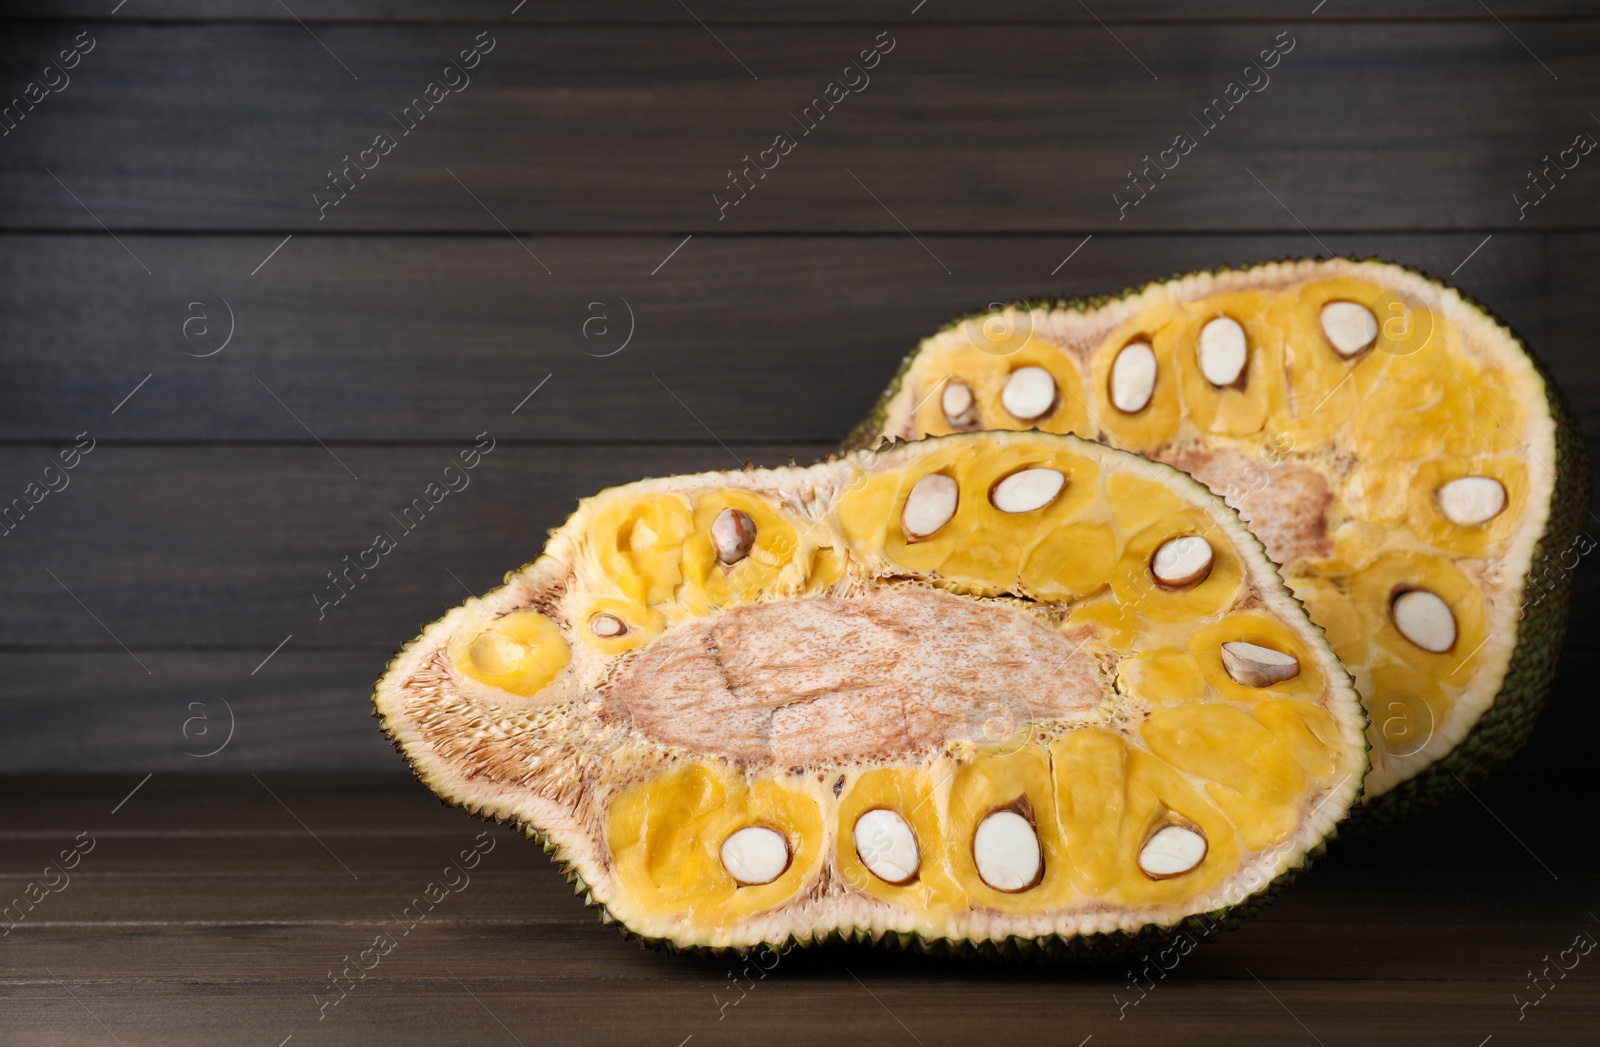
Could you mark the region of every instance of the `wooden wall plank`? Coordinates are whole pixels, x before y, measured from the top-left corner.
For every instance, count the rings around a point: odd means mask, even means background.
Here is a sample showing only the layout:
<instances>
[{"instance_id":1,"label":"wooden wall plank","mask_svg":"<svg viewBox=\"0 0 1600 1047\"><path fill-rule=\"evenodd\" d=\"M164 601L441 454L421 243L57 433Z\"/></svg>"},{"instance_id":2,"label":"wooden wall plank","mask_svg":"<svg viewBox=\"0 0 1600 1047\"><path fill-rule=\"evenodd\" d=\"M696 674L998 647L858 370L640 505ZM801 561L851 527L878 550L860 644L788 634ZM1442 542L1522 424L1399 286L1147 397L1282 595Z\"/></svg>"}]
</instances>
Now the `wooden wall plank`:
<instances>
[{"instance_id":1,"label":"wooden wall plank","mask_svg":"<svg viewBox=\"0 0 1600 1047\"><path fill-rule=\"evenodd\" d=\"M286 632L254 649L222 652L133 649L151 673L147 676L122 649L0 650L0 677L8 681L6 699L0 706L0 733L11 742L0 751L0 774L56 771L212 773L243 769L266 771L397 771L404 765L371 716L370 689L386 665L392 648L374 644L368 651L307 650L316 635L300 633L255 676L249 674ZM1586 683L1600 670L1600 650L1582 634L1574 636L1563 658L1555 686L1532 740L1513 766L1525 771L1582 772L1592 765L1592 739L1600 730L1600 716ZM1591 616L1600 596L1588 583L1576 613L1580 622ZM457 597L441 591L424 613L442 612ZM413 626L399 622L393 647L408 639ZM225 749L215 751L229 736L230 709L235 730ZM40 592L40 601L63 598Z\"/></svg>"},{"instance_id":2,"label":"wooden wall plank","mask_svg":"<svg viewBox=\"0 0 1600 1047\"><path fill-rule=\"evenodd\" d=\"M365 688L384 653L461 596L449 570L479 589L534 552L579 496L637 475L822 454L861 413L907 347L957 310L1019 295L1100 292L1171 270L1333 249L1401 259L1454 278L1529 336L1600 438L1600 393L1588 350L1600 332L1588 304L1600 239L1590 232L1600 204L1580 166L1520 223L1509 200L1526 167L1579 129L1600 71L1589 61L1600 24L1554 2L1504 7L1535 59L1491 16L1420 6L1380 31L1351 19L1389 17L1369 6L1291 25L1297 50L1123 222L1108 207L1115 174L1213 96L1280 15L1245 1L1199 13L1151 3L1106 13L1139 60L1073 9L993 8L984 18L1062 20L1054 26L923 24L885 9L697 9L762 76L756 81L679 11L620 5L582 16L552 4L524 14L562 24L517 28L486 7L454 7L447 27L384 23L432 16L406 3L318 11L331 57L277 6L147 7L127 25L93 24L97 50L8 137L0 184L0 227L0 254L0 479L14 495L79 431L102 441L96 453L8 539L0 580L16 598L0 618L20 697L2 712L29 741L19 766L183 766L187 703L238 699L253 729L225 754L254 766L384 765L392 758L365 718ZM433 75L445 49L492 14L497 51L322 223L305 206L316 175ZM505 441L481 474L323 623L312 619L317 582L429 478L432 460L487 428ZM723 222L706 203L756 129L805 102L880 23L898 39L865 93L850 98ZM22 71L81 27L47 19L7 33L0 62ZM611 337L583 338L594 300L636 311L637 340L613 357ZM237 314L236 341L210 358L211 336L183 337L196 299L213 315L225 297ZM43 569L50 568L157 672L147 675ZM293 631L296 644L253 679L244 668ZM1595 584L1580 578L1579 614L1600 604ZM1590 727L1582 716L1562 721L1561 746ZM515 416L509 409L548 374L551 384ZM1097 235L1057 276L1050 271L1092 231Z\"/></svg>"},{"instance_id":3,"label":"wooden wall plank","mask_svg":"<svg viewBox=\"0 0 1600 1047\"><path fill-rule=\"evenodd\" d=\"M953 271L947 276L908 236L696 237L651 276L681 237L539 237L530 242L557 273L547 276L507 237L294 237L254 278L247 275L278 243L263 236L126 236L125 242L157 271L148 277L103 233L0 236L0 439L62 442L85 430L105 440L311 440L296 416L321 440L451 441L490 427L508 438L548 441L712 441L705 427L730 444L838 441L872 404L905 353L951 317L994 300L1106 293L1179 271L1333 251L1386 257L1447 278L1497 311L1548 361L1592 433L1600 437L1600 375L1589 363L1600 326L1584 288L1600 268L1600 235L1476 234L1265 235L926 237L923 242ZM513 418L509 411L548 374L551 382ZM153 377L114 416L111 412L147 374Z\"/></svg>"},{"instance_id":4,"label":"wooden wall plank","mask_svg":"<svg viewBox=\"0 0 1600 1047\"><path fill-rule=\"evenodd\" d=\"M466 477L467 489L448 494L423 518L403 526L397 516L455 461L455 452L437 447L339 447L336 453L313 445L285 447L101 447L82 460L68 489L48 496L6 538L8 555L0 563L0 588L11 596L0 608L0 632L12 647L107 646L107 630L130 648L227 646L265 653L291 632L302 645L395 648L466 595L486 590L542 549L547 531L563 522L584 495L645 476L737 467L737 461L721 446L497 447ZM371 545L381 530L398 544L339 604L319 616L319 600L336 596L327 575ZM814 460L828 450L828 444L756 448L763 464ZM15 477L17 456L36 452L0 449L1 476ZM1596 585L1579 572L1579 607L1592 607Z\"/></svg>"},{"instance_id":5,"label":"wooden wall plank","mask_svg":"<svg viewBox=\"0 0 1600 1047\"><path fill-rule=\"evenodd\" d=\"M542 550L547 531L565 520L580 498L617 483L678 472L741 467L721 446L495 447L425 517L414 510L409 532L396 517L456 460L458 449L439 447L339 447L336 454L314 445L291 447L100 447L79 463L70 487L47 497L5 538L7 555L0 562L0 589L12 595L0 612L0 634L10 646L105 645L111 641L84 606L128 647L229 645L265 655L290 632L301 646L351 645L394 649L471 592L485 591ZM318 595L336 595L326 574L369 547L381 529L398 544L341 603L319 618ZM778 445L749 450L768 464L819 458L831 445ZM7 447L0 461L19 453ZM130 658L131 673L145 674Z\"/></svg>"},{"instance_id":6,"label":"wooden wall plank","mask_svg":"<svg viewBox=\"0 0 1600 1047\"><path fill-rule=\"evenodd\" d=\"M72 486L48 497L9 537L0 566L0 632L9 648L0 658L9 685L0 723L16 744L0 752L0 769L36 770L68 766L127 770L182 767L385 768L395 759L368 718L368 695L390 652L471 592L483 592L541 548L545 532L601 485L678 470L732 467L733 460L721 446L496 447L470 475L470 487L448 496L408 535L387 515L406 506L451 458L443 448L339 447L336 452L361 479L351 478L328 451L315 447L101 447L81 462ZM1600 609L1600 578L1580 569L1566 671L1534 753L1551 767L1584 768L1600 715L1581 689L1600 651L1580 625ZM324 615L317 601L333 599L326 574L369 545L379 529L397 536L399 546ZM183 754L211 750L199 737L183 738L183 724L194 714L223 719L230 705L241 733L214 763ZM760 447L766 461L816 457L827 445ZM34 450L3 449L0 463ZM257 671L256 667L290 635L283 649Z\"/></svg>"},{"instance_id":7,"label":"wooden wall plank","mask_svg":"<svg viewBox=\"0 0 1600 1047\"><path fill-rule=\"evenodd\" d=\"M776 22L889 24L894 23L999 22L1094 23L1094 16L1080 8L1034 0L999 0L978 10L948 4L927 6L895 0L823 3L783 0L755 5L729 0L701 0L691 13L643 0L618 0L600 5L573 0L524 6L508 0L456 0L446 6L427 0L337 0L295 7L293 16L274 0L149 0L113 14L92 0L17 0L8 7L8 17L16 19L154 22L183 20L293 22L296 15L311 26L347 22L408 22L466 24L579 22L597 24L628 22L736 24ZM1445 0L1415 0L1402 8L1376 0L1352 0L1314 15L1263 0L1229 0L1198 6L1176 0L1125 0L1096 5L1093 11L1110 24L1145 21L1195 22L1254 19L1284 24L1317 20L1490 20L1491 16ZM1506 20L1592 15L1592 8L1578 0L1501 0L1493 12Z\"/></svg>"},{"instance_id":8,"label":"wooden wall plank","mask_svg":"<svg viewBox=\"0 0 1600 1047\"><path fill-rule=\"evenodd\" d=\"M283 634L260 650L212 651L136 650L138 662L102 634L110 650L0 651L0 671L7 681L6 698L0 706L0 733L14 741L0 753L0 770L16 773L57 771L61 769L180 772L346 770L397 771L405 766L371 714L370 691L393 652L377 646L366 653L284 650L251 676Z\"/></svg>"},{"instance_id":9,"label":"wooden wall plank","mask_svg":"<svg viewBox=\"0 0 1600 1047\"><path fill-rule=\"evenodd\" d=\"M470 27L327 26L319 35L337 60L294 24L104 25L64 91L49 95L7 138L8 162L0 173L0 226L120 229L427 230L496 229L494 216L513 229L685 232L836 231L1057 231L1436 229L1521 227L1512 194L1527 182L1526 170L1596 127L1586 112L1600 87L1600 21L1526 22L1517 33L1537 59L1497 22L1294 25L1294 47L1213 131L1194 118L1277 36L1273 24L1129 25L1117 33L1133 56L1099 26L895 26L893 51L811 132L796 118L874 37L871 27L730 27L718 34L737 59L698 26L494 28L495 46L460 93L449 96L408 135L395 117L475 35ZM1523 223L1537 229L1596 225L1600 212L1591 160L1564 177ZM399 144L318 220L326 172L383 133L400 135ZM1181 132L1201 140L1124 218L1112 194L1131 199L1126 171L1170 146ZM28 70L72 38L71 27L22 25L0 43L0 64ZM767 148L781 132L800 142L719 219L728 169Z\"/></svg>"}]
</instances>

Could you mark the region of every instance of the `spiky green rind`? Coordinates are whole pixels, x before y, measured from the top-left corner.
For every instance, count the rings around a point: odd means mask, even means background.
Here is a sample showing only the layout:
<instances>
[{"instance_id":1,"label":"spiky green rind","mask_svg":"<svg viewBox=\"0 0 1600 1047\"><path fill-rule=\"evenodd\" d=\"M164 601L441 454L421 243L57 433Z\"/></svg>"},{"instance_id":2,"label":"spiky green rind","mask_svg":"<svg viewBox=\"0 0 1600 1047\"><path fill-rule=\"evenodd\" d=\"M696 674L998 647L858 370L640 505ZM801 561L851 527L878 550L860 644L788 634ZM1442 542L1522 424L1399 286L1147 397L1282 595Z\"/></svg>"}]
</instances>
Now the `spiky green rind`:
<instances>
[{"instance_id":1,"label":"spiky green rind","mask_svg":"<svg viewBox=\"0 0 1600 1047\"><path fill-rule=\"evenodd\" d=\"M1509 761L1526 744L1554 677L1566 629L1575 559L1568 563L1589 509L1591 480L1587 445L1572 410L1541 360L1503 319L1479 301L1451 287L1462 301L1503 328L1544 380L1550 412L1556 425L1556 485L1545 530L1533 551L1534 572L1524 581L1524 611L1508 670L1493 703L1459 746L1412 778L1352 808L1342 833L1347 837L1360 837L1410 819L1453 798ZM1057 299L1025 299L966 313L942 325L936 334L1007 308L1088 311L1141 294L1153 287L1205 273L1242 272L1301 259L1287 259L1179 273L1110 295ZM905 356L889 385L863 421L849 431L839 453L874 447L882 436L888 408L920 351L920 345ZM1445 287L1419 269L1376 256L1345 261L1378 263L1401 269ZM1536 598L1527 594L1537 584Z\"/></svg>"}]
</instances>

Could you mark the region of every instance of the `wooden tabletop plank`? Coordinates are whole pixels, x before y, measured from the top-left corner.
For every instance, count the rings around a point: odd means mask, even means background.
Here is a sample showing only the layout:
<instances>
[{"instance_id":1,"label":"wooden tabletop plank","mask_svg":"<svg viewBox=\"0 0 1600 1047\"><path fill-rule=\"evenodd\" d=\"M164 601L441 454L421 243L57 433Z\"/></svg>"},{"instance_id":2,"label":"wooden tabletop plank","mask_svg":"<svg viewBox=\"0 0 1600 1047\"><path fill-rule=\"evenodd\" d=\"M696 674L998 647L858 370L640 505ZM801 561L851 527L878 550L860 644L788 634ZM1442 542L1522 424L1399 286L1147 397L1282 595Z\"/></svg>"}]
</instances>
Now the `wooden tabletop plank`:
<instances>
[{"instance_id":1,"label":"wooden tabletop plank","mask_svg":"<svg viewBox=\"0 0 1600 1047\"><path fill-rule=\"evenodd\" d=\"M1587 1041L1597 1014L1595 997L1579 983L1559 987L1520 1025L1504 979L1419 985L1411 982L1273 982L1192 980L1165 984L1119 1024L1114 992L1130 995L1116 979L1025 984L1002 978L978 987L968 977L887 979L852 968L825 979L761 982L718 1022L719 1003L738 993L714 994L714 976L706 975L699 985L666 988L575 973L553 979L540 974L486 985L468 947L435 952L425 966L446 969L425 980L371 980L318 1025L312 980L264 991L248 986L196 986L174 996L137 985L128 987L70 980L70 968L59 983L43 977L12 999L9 1028L22 1042L45 1045L108 1042L106 1028L128 1044L274 1044L288 1035L297 1043L437 1047L443 1034L451 1044L727 1044L811 1045L848 1035L850 1043L956 1045L1004 1037L1006 1044L1076 1045L1085 1041L1144 1047L1170 1047L1171 1043L1280 1046L1318 1042L1443 1043L1494 1041L1565 1047Z\"/></svg>"},{"instance_id":2,"label":"wooden tabletop plank","mask_svg":"<svg viewBox=\"0 0 1600 1047\"><path fill-rule=\"evenodd\" d=\"M150 949L149 937L167 933L196 936L247 923L325 934L377 926L418 899L426 886L448 874L461 896L427 917L428 928L451 926L454 936L503 928L552 928L609 943L611 934L590 934L600 917L577 901L568 904L561 876L532 845L512 837L506 847L527 849L528 859L500 859L470 871L448 871L463 847L471 849L478 825L460 815L451 832L370 829L356 835L319 828L318 834L361 879L353 880L297 825L274 833L128 836L91 830L96 848L74 870L51 875L61 888L19 923L7 940L46 948L66 936L79 938L114 931L136 936ZM1313 873L1316 889L1293 890L1261 912L1252 924L1293 925L1282 936L1314 935L1326 940L1356 932L1376 943L1438 925L1515 937L1539 933L1584 911L1600 884L1600 873L1570 873L1548 890L1529 890L1526 900L1502 896L1509 883L1530 889L1541 872L1507 836L1507 848L1485 848L1487 861L1466 869L1414 861L1382 866L1406 874L1403 882L1375 897L1371 885L1371 862L1336 869L1319 862ZM8 855L0 870L0 902L14 900L75 838L65 833L58 839L8 839ZM1416 958L1402 953L1383 960L1383 977L1428 979L1441 972L1403 969ZM1313 976L1325 957L1295 960L1300 976ZM1226 935L1214 949L1243 937L1255 947L1256 934ZM291 912L284 905L286 893L306 896ZM1463 966L1482 962L1471 954L1450 961ZM1380 976L1375 968L1351 976Z\"/></svg>"},{"instance_id":3,"label":"wooden tabletop plank","mask_svg":"<svg viewBox=\"0 0 1600 1047\"><path fill-rule=\"evenodd\" d=\"M757 967L642 950L599 923L533 844L438 807L422 789L396 776L267 776L274 793L306 818L305 831L248 775L157 776L109 815L129 781L109 778L0 778L1 887L20 890L30 869L9 855L70 845L76 831L94 839L61 892L50 895L5 936L8 1034L33 1042L69 1042L102 1027L127 1043L252 1042L256 1039L336 1043L411 1043L446 1025L469 1041L501 1028L481 1007L525 1042L583 1043L627 1036L657 1042L814 1042L841 1021L866 1035L881 1023L928 1044L969 1042L999 1016L1008 1041L1153 1043L1180 1027L1189 1043L1294 1042L1303 1032L1332 1044L1359 1034L1410 1042L1579 1042L1600 1005L1600 984L1576 966L1519 1023L1514 991L1530 1001L1524 969L1558 953L1592 925L1593 837L1546 801L1578 780L1502 779L1479 796L1519 828L1520 842L1467 798L1398 833L1341 842L1286 895L1240 929L1189 953L1099 966L1018 968L835 946L763 958ZM340 998L327 979L383 932L395 939L388 955L319 1019L318 1003ZM416 900L474 840L493 841L466 879L425 915ZM1521 847L1525 842L1562 869L1552 880ZM47 838L35 802L62 838ZM322 844L337 852L359 879L340 869Z\"/></svg>"},{"instance_id":4,"label":"wooden tabletop plank","mask_svg":"<svg viewBox=\"0 0 1600 1047\"><path fill-rule=\"evenodd\" d=\"M209 838L229 837L232 846L248 846L251 835L274 841L301 832L341 836L377 847L387 835L471 836L487 828L496 839L511 839L509 828L498 828L443 804L395 758L383 773L331 772L241 772L219 762L210 773L0 775L0 840L46 862L54 852L49 844L82 831L122 840L164 840L167 846L203 847ZM1551 881L1600 874L1590 861L1594 834L1565 808L1543 802L1550 796L1574 792L1586 779L1586 770L1557 771L1541 765L1496 779L1421 823L1418 831L1343 836L1316 868L1331 871L1372 866L1454 872L1446 882L1469 882L1481 874L1549 875L1539 864L1541 857L1557 867ZM387 868L431 866L437 855L400 841ZM1501 818L1497 833L1484 832Z\"/></svg>"},{"instance_id":5,"label":"wooden tabletop plank","mask_svg":"<svg viewBox=\"0 0 1600 1047\"><path fill-rule=\"evenodd\" d=\"M541 851L511 830L441 804L422 786L405 779L398 756L381 776L396 799L352 805L330 794L295 795L292 774L270 771L231 785L238 772L156 777L150 795L113 815L76 804L72 824L1 831L0 890L18 891L75 845L88 851L78 866L63 865L72 881L101 885L43 910L28 926L90 919L102 896L127 882L159 894L162 878L213 884L324 878L338 880L347 899L386 884L399 893L418 889L457 860L461 848L478 844L528 858L487 864L483 873L518 883L527 878L563 880ZM1588 839L1533 812L1526 796L1482 786L1427 819L1426 844L1397 847L1341 836L1315 865L1319 894L1289 891L1262 916L1271 922L1384 922L1501 923L1535 913L1568 912L1598 886ZM225 898L215 903L154 895L138 912L125 912L122 921L226 922L229 906L256 919L278 918L277 910ZM227 808L160 817L160 827L150 827L149 808L184 810L185 803L155 796L176 789L246 793ZM1347 913L1331 900L1366 892L1370 868L1394 870L1397 880L1369 910ZM296 910L293 919L308 923L349 921L353 910L331 906ZM452 918L496 919L496 912L452 912ZM540 920L566 919L558 911L540 908ZM1494 893L1511 883L1521 884L1515 896ZM1478 908L1469 914L1463 905L1469 897ZM147 809L143 817L130 816L135 807Z\"/></svg>"},{"instance_id":6,"label":"wooden tabletop plank","mask_svg":"<svg viewBox=\"0 0 1600 1047\"><path fill-rule=\"evenodd\" d=\"M415 885L379 884L387 901L362 919L316 924L278 918L258 922L241 913L219 921L178 923L21 924L4 940L12 973L0 980L9 989L55 970L114 993L147 983L193 981L198 995L211 983L243 982L262 987L287 984L308 993L319 991L331 963L335 971L384 933L403 945L384 967L385 980L410 982L415 992L439 991L435 979L450 980L442 964L479 971L488 984L511 989L535 980L576 990L600 980L630 981L639 996L665 986L659 968L680 960L667 954L641 955L641 948L592 916L585 922L549 923L532 918L408 920L402 913L429 881ZM1505 981L1503 1000L1529 984L1526 967L1571 946L1576 936L1596 930L1580 904L1524 920L1447 923L1406 920L1253 924L1183 955L1184 978L1254 986L1250 970L1265 980L1323 983L1316 995L1325 996L1342 983L1382 982L1426 992L1443 984ZM792 985L811 974L825 995L848 983L844 966L933 989L941 982L966 984L964 1007L1006 981L1027 982L973 960L937 960L863 947L828 947L811 956L799 951L785 957ZM1145 964L1159 985L1158 950L1081 973L1108 982L1105 998L1130 984ZM760 984L754 960L688 960L684 964L708 992L725 991L730 963L736 973L746 964ZM1069 971L1055 970L1052 978L1032 978L1035 1003ZM241 892L262 889L262 882L229 882L218 889ZM168 881L157 890L195 890L209 885ZM1584 992L1590 1005L1600 1003L1592 974ZM152 889L131 880L120 885L127 894ZM508 890L494 900L509 906L521 900ZM458 898L438 902L439 913L456 907ZM315 883L295 882L297 889L316 890ZM465 900L478 886L475 880L459 897ZM1489 934L1498 939L1493 946L1480 945ZM1170 953L1160 961L1170 967L1177 957Z\"/></svg>"},{"instance_id":7,"label":"wooden tabletop plank","mask_svg":"<svg viewBox=\"0 0 1600 1047\"><path fill-rule=\"evenodd\" d=\"M842 72L878 39L873 26L728 26L714 37L699 25L494 27L482 41L487 53L418 121L402 112L477 35L473 27L327 26L313 40L299 24L97 25L94 51L10 133L0 183L3 228L333 230L598 230L671 234L772 231L934 232L1249 230L1258 231L1593 227L1600 219L1600 193L1583 191L1594 173L1570 153L1571 174L1552 172L1545 202L1522 213L1511 194L1525 191L1529 168L1597 129L1585 110L1600 89L1600 22L1586 19L1524 22L1513 37L1499 22L1350 23L1126 25L1113 36L1101 26L894 25L870 70ZM0 64L26 69L71 43L75 26L22 24L0 41ZM820 121L803 114L837 77L851 81ZM353 166L341 196L325 185L348 154ZM736 194L727 180L747 163L764 163ZM1143 191L1128 185L1146 163L1156 164Z\"/></svg>"}]
</instances>

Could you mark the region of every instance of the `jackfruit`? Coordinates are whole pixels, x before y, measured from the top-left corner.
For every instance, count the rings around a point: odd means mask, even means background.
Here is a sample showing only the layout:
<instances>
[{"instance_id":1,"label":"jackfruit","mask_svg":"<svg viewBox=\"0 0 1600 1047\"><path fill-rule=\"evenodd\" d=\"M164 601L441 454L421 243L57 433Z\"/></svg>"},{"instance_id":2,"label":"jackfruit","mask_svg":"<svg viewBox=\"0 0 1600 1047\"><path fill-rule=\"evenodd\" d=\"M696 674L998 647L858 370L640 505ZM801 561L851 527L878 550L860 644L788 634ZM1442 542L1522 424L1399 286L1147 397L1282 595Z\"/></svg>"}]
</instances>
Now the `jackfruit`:
<instances>
[{"instance_id":1,"label":"jackfruit","mask_svg":"<svg viewBox=\"0 0 1600 1047\"><path fill-rule=\"evenodd\" d=\"M1585 442L1557 388L1523 344L1484 308L1418 273L1377 261L1334 260L1277 263L1176 277L1107 299L1021 303L962 318L923 342L904 362L884 398L844 444L847 449L961 431L1027 428L1077 434L1169 463L1194 475L1238 509L1350 669L1371 715L1372 768L1357 821L1374 828L1429 806L1488 773L1523 745L1553 675L1564 629L1573 565L1594 543L1580 530L1590 497ZM1005 390L1017 382L1057 406L1025 423L1005 408ZM1044 368L1055 384L1047 390L1034 372Z\"/></svg>"},{"instance_id":2,"label":"jackfruit","mask_svg":"<svg viewBox=\"0 0 1600 1047\"><path fill-rule=\"evenodd\" d=\"M846 938L917 944L929 950L1100 952L1159 934L1206 933L1306 865L1357 797L1366 765L1365 718L1349 675L1236 514L1198 483L1173 468L1070 436L999 431L959 435L846 456L817 465L643 480L587 498L534 562L429 626L392 661L373 698L383 726L424 781L444 799L539 837L591 901L632 934L676 948L722 950Z\"/></svg>"}]
</instances>

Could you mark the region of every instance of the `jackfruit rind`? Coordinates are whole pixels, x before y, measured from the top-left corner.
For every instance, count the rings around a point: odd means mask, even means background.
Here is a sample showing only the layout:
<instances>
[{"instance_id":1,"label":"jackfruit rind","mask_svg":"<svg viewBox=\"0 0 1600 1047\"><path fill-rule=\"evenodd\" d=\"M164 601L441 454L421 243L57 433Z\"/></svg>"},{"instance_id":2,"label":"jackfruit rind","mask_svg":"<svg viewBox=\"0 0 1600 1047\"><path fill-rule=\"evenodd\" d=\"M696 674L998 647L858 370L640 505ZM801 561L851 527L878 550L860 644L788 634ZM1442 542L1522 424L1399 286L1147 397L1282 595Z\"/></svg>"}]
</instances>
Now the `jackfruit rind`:
<instances>
[{"instance_id":1,"label":"jackfruit rind","mask_svg":"<svg viewBox=\"0 0 1600 1047\"><path fill-rule=\"evenodd\" d=\"M1206 936L1303 868L1357 796L1366 765L1365 720L1349 676L1236 514L1192 479L1166 466L1073 437L1007 431L946 437L809 466L644 480L586 499L534 562L436 622L399 654L374 693L378 717L421 778L444 799L539 837L591 902L630 933L678 949L740 949L850 938L1003 956L1028 951L1087 953L1179 932ZM1225 585L1205 591L1128 582L1127 553L1165 519L1177 535L1203 536ZM1143 652L1189 653L1196 630L1242 651L1241 678L1131 671ZM492 670L557 669L542 689L505 688ZM1294 674L1277 681L1250 675L1289 659ZM1060 534L1087 536L1079 563ZM1039 556L1060 558L1062 571L1038 573ZM507 636L527 640L525 655L505 649Z\"/></svg>"},{"instance_id":2,"label":"jackfruit rind","mask_svg":"<svg viewBox=\"0 0 1600 1047\"><path fill-rule=\"evenodd\" d=\"M1379 260L1287 261L1178 276L1107 298L1017 303L957 320L909 354L881 401L844 444L847 449L945 431L931 388L1004 366L965 343L964 333L983 321L1029 332L1031 345L1052 345L1092 381L1061 396L1082 398L1089 421L1074 432L1160 459L1195 473L1240 508L1352 670L1372 712L1373 767L1357 822L1375 828L1448 797L1505 761L1524 743L1553 676L1565 625L1573 565L1591 544L1581 530L1590 495L1586 445L1563 396L1524 344L1483 306L1420 274ZM1412 692L1374 693L1375 670L1395 652L1368 641L1371 618L1389 615L1392 607L1358 607L1350 595L1352 578L1381 556L1404 551L1439 565L1423 573L1464 572L1482 592L1481 609L1464 609L1484 624L1468 644L1454 643L1443 690L1431 704ZM1242 390L1209 387L1198 405L1183 399L1195 382L1196 339L1177 336L1244 295L1255 295L1261 310L1244 318L1250 354ZM1140 339L1151 344L1158 376L1146 409L1124 414L1110 399L1111 366L1122 348ZM1371 345L1336 349L1321 321L1323 308L1352 302L1372 316ZM1406 715L1390 705L1428 716L1437 704L1444 716L1385 735L1382 726ZM1475 476L1451 507L1466 523L1446 518L1440 496L1449 482ZM1264 397L1270 408L1255 428L1244 392ZM1215 424L1216 399L1237 399L1228 426ZM968 430L1009 423L978 412L962 421ZM1439 663L1442 655L1413 646L1417 664ZM1284 366L1261 388L1262 363ZM1347 304L1343 319L1362 318Z\"/></svg>"}]
</instances>

